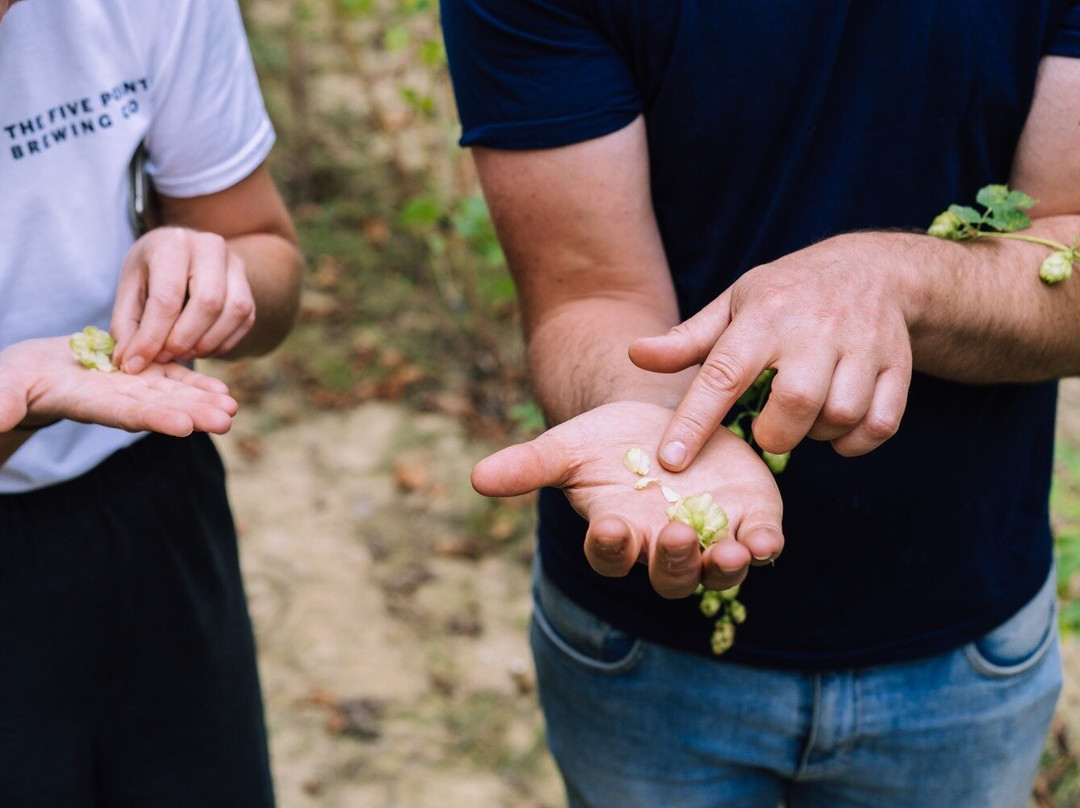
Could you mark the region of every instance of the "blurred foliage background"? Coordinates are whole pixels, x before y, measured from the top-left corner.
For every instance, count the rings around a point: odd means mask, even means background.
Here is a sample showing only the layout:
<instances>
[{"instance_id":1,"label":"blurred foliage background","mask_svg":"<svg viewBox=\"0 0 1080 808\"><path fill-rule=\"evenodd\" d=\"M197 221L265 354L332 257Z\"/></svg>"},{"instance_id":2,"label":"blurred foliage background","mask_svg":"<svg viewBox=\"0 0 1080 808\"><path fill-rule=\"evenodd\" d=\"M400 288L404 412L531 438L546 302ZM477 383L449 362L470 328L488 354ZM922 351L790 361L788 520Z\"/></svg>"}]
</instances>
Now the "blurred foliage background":
<instances>
[{"instance_id":1,"label":"blurred foliage background","mask_svg":"<svg viewBox=\"0 0 1080 808\"><path fill-rule=\"evenodd\" d=\"M312 408L346 408L371 399L402 400L418 408L451 413L464 419L472 433L503 441L518 427L526 434L543 424L524 383L514 292L468 157L456 146L458 131L434 0L248 0L242 4L267 103L280 135L271 167L293 211L309 265L300 324L279 356L276 379L252 373L234 380L250 401L269 384L296 383Z\"/></svg>"},{"instance_id":2,"label":"blurred foliage background","mask_svg":"<svg viewBox=\"0 0 1080 808\"><path fill-rule=\"evenodd\" d=\"M222 369L241 403L257 408L269 393L288 389L300 406L261 411L261 429L265 434L317 411L346 411L370 401L398 402L416 413L433 412L459 419L470 437L497 446L538 433L543 420L530 395L523 365L518 312L513 289L469 159L455 144L459 133L439 29L437 0L241 0L253 53L279 139L270 164L294 215L308 264L299 326L271 360L241 362ZM1070 636L1080 630L1080 449L1073 439L1062 443L1058 455L1053 502L1063 627ZM1056 725L1048 743L1033 806L1080 806L1077 754L1066 715ZM469 749L499 767L498 751L482 744ZM490 510L475 526L480 533L502 517ZM513 530L525 535L532 527L530 521L516 515ZM456 714L447 720L467 723L469 719Z\"/></svg>"}]
</instances>

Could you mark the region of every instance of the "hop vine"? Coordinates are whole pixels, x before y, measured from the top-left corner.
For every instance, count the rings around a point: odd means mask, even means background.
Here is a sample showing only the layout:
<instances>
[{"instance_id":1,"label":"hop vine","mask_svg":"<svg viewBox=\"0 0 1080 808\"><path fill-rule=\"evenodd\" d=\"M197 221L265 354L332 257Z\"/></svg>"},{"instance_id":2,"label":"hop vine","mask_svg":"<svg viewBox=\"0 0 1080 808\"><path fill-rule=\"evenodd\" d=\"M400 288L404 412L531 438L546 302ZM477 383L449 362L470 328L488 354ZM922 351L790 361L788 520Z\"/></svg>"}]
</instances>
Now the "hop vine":
<instances>
[{"instance_id":1,"label":"hop vine","mask_svg":"<svg viewBox=\"0 0 1080 808\"><path fill-rule=\"evenodd\" d=\"M952 241L965 241L981 239L1009 239L1042 245L1053 251L1040 263L1039 276L1044 283L1053 285L1071 277L1074 264L1080 262L1080 235L1070 246L1054 240L1016 232L1031 227L1031 219L1027 212L1036 204L1036 200L1023 192L1009 189L1006 185L991 184L979 189L975 201L986 210L981 212L973 207L953 204L945 211L935 217L927 231L928 235Z\"/></svg>"}]
</instances>

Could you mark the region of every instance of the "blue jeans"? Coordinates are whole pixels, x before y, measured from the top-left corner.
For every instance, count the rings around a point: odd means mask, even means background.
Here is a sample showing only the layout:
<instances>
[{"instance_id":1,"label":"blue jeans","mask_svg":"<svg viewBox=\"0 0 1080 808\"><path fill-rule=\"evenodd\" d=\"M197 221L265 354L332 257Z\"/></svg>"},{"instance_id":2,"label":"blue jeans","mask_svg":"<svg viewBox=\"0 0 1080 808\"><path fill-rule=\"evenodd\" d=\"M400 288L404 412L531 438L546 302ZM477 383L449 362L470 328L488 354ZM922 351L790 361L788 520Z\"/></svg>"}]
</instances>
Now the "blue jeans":
<instances>
[{"instance_id":1,"label":"blue jeans","mask_svg":"<svg viewBox=\"0 0 1080 808\"><path fill-rule=\"evenodd\" d=\"M617 630L571 602L539 571L534 589L535 607L531 636L549 745L565 780L570 808L772 808L792 808L1025 808L1062 681L1053 577L1027 606L987 636L953 652L898 665L818 674L744 667L675 651Z\"/></svg>"}]
</instances>

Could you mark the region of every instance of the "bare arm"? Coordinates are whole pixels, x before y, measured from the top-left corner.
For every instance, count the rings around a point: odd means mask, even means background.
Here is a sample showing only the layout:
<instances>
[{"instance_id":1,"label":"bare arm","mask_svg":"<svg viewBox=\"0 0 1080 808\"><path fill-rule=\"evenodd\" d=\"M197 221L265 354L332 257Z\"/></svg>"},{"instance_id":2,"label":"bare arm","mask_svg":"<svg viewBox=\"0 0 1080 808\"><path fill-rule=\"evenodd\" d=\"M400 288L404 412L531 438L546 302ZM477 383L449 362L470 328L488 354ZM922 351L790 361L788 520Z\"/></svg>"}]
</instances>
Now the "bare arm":
<instances>
[{"instance_id":1,"label":"bare arm","mask_svg":"<svg viewBox=\"0 0 1080 808\"><path fill-rule=\"evenodd\" d=\"M716 588L742 578L752 557L762 561L775 557L782 547L779 497L768 470L744 443L729 435L718 435L694 475L670 481L684 496L711 489L728 510L737 542L720 542L701 557L694 537L677 525L666 525L659 491L633 491L634 477L620 467L622 454L633 443L655 452L662 426L694 372L666 376L642 371L629 362L625 348L634 338L671 327L679 318L674 292L650 201L644 124L640 119L619 132L581 144L543 151L509 152L477 149L475 155L484 189L521 298L532 377L542 408L556 427L534 442L502 452L478 464L473 477L477 489L492 496L518 493L546 485L560 486L590 524L585 550L592 566L604 575L625 575L637 560L647 562L655 589L666 596L688 595L702 578Z\"/></svg>"},{"instance_id":2,"label":"bare arm","mask_svg":"<svg viewBox=\"0 0 1080 808\"><path fill-rule=\"evenodd\" d=\"M238 356L264 353L275 347L290 329L298 303L301 261L291 220L264 164L242 181L219 193L186 199L163 197L161 207L164 226L153 230L137 242L127 257L118 290L111 331L118 341L117 358L127 370L136 370L150 361L190 360L202 356Z\"/></svg>"},{"instance_id":3,"label":"bare arm","mask_svg":"<svg viewBox=\"0 0 1080 808\"><path fill-rule=\"evenodd\" d=\"M701 368L664 436L661 457L669 470L685 469L740 395L766 366L778 369L769 403L754 424L755 439L768 451L787 452L806 436L831 442L842 455L869 452L897 431L904 408L912 368L962 382L1031 382L1080 373L1080 285L1075 279L1051 288L1038 281L1037 270L1048 249L1024 243L958 244L916 234L856 233L835 237L748 272L703 311L665 335L635 342L630 355L640 367L670 373L702 362ZM1034 102L1016 154L1011 184L1040 199L1030 233L1070 244L1080 228L1080 60L1047 56L1040 71Z\"/></svg>"}]
</instances>

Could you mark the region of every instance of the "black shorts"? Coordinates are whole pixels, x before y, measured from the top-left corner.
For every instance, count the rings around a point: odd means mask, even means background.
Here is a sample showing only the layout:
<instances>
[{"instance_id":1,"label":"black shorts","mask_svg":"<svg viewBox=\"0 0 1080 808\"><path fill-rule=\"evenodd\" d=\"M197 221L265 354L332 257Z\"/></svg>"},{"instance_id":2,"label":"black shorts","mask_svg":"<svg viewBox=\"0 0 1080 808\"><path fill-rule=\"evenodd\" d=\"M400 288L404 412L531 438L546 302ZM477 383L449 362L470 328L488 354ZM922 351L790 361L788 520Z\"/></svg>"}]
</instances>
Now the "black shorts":
<instances>
[{"instance_id":1,"label":"black shorts","mask_svg":"<svg viewBox=\"0 0 1080 808\"><path fill-rule=\"evenodd\" d=\"M208 436L183 439L149 436L72 481L29 493L0 496L0 805L4 808L264 808L273 804L265 731L252 632L239 571L235 530L225 494L223 466Z\"/></svg>"}]
</instances>

